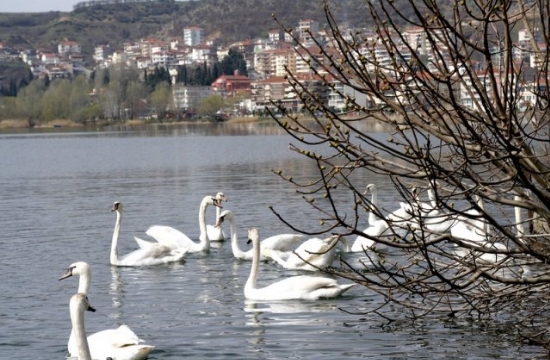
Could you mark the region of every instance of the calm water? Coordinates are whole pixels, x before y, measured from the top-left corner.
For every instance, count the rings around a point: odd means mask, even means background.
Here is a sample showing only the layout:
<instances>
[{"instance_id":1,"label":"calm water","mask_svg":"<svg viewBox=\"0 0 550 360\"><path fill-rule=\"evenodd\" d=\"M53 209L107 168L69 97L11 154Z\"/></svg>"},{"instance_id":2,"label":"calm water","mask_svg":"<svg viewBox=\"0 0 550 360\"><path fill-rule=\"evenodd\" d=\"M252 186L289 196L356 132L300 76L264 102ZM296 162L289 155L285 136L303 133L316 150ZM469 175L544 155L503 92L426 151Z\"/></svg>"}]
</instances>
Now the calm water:
<instances>
[{"instance_id":1,"label":"calm water","mask_svg":"<svg viewBox=\"0 0 550 360\"><path fill-rule=\"evenodd\" d=\"M0 213L2 257L0 264L0 359L64 359L70 328L68 301L77 288L77 278L56 280L72 262L82 260L91 264L93 275L90 300L98 312L85 314L87 331L93 332L127 323L145 341L156 346L150 359L211 358L259 359L426 358L511 358L525 358L543 354L538 348L520 347L504 332L494 332L466 324L427 323L413 327L386 326L381 319L370 315L349 315L339 309L358 311L375 307L381 299L364 288L355 287L342 298L312 302L253 303L245 301L242 292L251 264L233 259L229 242L213 247L208 254L190 254L183 264L145 268L114 268L109 265L110 244L115 218L110 209L115 200L122 201L125 209L120 242L121 255L135 249L134 235L146 238L145 231L150 225L161 224L174 226L196 239L199 233L197 217L199 203L203 196L223 190L229 201L223 206L236 214L242 248L246 247L244 238L248 227L257 226L263 236L290 231L268 209L269 204L300 226L313 226L319 222L294 190L272 173L271 169L282 169L298 178L308 178L316 170L288 150L289 138L271 126L235 125L229 126L158 127L145 129L87 132L45 132L0 134ZM266 263L261 270L259 285L296 273ZM381 200L391 200L393 195L381 178L374 177L364 180L379 184ZM208 209L207 222L214 223L214 210Z\"/></svg>"}]
</instances>

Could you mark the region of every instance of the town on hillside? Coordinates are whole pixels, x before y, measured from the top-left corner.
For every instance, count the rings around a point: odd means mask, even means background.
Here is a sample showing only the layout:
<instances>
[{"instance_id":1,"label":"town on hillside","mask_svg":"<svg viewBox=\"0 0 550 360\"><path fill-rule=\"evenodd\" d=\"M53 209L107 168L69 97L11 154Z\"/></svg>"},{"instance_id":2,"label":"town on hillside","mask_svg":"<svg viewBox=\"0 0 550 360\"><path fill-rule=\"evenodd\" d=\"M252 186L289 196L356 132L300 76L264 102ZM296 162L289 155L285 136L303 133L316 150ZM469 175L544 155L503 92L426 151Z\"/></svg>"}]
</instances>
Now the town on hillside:
<instances>
[{"instance_id":1,"label":"town on hillside","mask_svg":"<svg viewBox=\"0 0 550 360\"><path fill-rule=\"evenodd\" d=\"M58 44L56 53L42 51L38 49L18 51L0 46L0 60L24 61L30 68L35 78L47 77L50 81L60 78L72 78L81 73L89 75L93 70L115 66L131 67L139 69L166 69L171 77L172 106L175 111L193 113L201 100L212 95L218 95L223 98L239 97L239 102L225 112L229 115L236 114L241 115L257 113L277 104L292 112L299 112L304 106L289 78L298 83L336 112L347 111L346 96L352 97L359 103L369 107L379 106L377 100L343 85L339 79L328 75L322 64L327 63L326 54L338 52L331 35L320 29L319 22L309 19L302 19L290 33L277 28L268 32L268 37L244 40L222 46L213 46L201 27L193 26L182 29L181 36L168 39L144 38L125 43L122 48L113 48L108 45L97 45L93 54L94 64L85 64L79 43L72 41L63 41ZM241 53L246 62L246 72L221 75L208 86L192 86L178 81L178 70L181 66L212 65L224 59L232 49ZM361 37L365 42L354 56L368 71L375 71L374 67L383 68L394 61L379 36L361 28ZM420 51L424 53L429 65L435 68L437 64L433 54L446 54L444 43L427 45L424 29L411 27L399 35L403 44L402 61L406 61L408 51ZM539 66L526 32L519 30L514 56L526 71L535 69ZM463 105L475 108L478 99L473 98L467 82L459 82L456 90ZM534 83L523 87L521 106L529 107L535 102L536 87ZM389 88L387 93L397 101L404 95L397 89ZM495 48L495 62L502 54ZM341 29L341 34L352 33L351 29ZM324 53L319 51L319 46L323 46ZM487 89L489 95L495 90ZM489 76L481 73L477 77Z\"/></svg>"}]
</instances>

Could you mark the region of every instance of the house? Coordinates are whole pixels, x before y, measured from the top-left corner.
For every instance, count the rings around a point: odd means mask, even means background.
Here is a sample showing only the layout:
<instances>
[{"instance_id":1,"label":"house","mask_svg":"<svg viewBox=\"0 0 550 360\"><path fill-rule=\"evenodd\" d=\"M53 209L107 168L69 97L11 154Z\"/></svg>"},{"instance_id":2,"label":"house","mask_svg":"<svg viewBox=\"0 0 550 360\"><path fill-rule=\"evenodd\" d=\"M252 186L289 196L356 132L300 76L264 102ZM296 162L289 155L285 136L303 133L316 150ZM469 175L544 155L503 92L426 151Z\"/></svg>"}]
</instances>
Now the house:
<instances>
[{"instance_id":1,"label":"house","mask_svg":"<svg viewBox=\"0 0 550 360\"><path fill-rule=\"evenodd\" d=\"M56 54L52 53L42 53L41 57L40 58L42 62L42 64L46 66L51 65L59 65L60 63L60 59Z\"/></svg>"},{"instance_id":2,"label":"house","mask_svg":"<svg viewBox=\"0 0 550 360\"><path fill-rule=\"evenodd\" d=\"M236 69L234 75L223 75L217 78L212 84L212 90L216 93L222 96L229 96L239 92L249 92L251 88L251 83L250 79L246 76L240 74Z\"/></svg>"},{"instance_id":3,"label":"house","mask_svg":"<svg viewBox=\"0 0 550 360\"><path fill-rule=\"evenodd\" d=\"M65 41L59 44L58 45L58 54L62 56L66 56L66 55L74 53L79 54L81 53L81 47L79 43L72 41Z\"/></svg>"}]
</instances>

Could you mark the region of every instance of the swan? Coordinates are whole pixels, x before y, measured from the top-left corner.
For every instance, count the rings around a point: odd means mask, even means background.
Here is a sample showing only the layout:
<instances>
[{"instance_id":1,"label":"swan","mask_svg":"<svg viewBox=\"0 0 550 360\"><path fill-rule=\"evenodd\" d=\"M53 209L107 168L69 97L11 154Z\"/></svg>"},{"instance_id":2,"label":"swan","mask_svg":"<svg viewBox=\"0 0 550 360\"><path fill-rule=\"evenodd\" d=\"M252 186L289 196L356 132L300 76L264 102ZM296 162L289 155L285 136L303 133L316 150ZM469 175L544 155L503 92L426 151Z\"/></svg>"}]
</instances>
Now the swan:
<instances>
[{"instance_id":1,"label":"swan","mask_svg":"<svg viewBox=\"0 0 550 360\"><path fill-rule=\"evenodd\" d=\"M105 359L109 357L116 359L146 359L148 355L154 348L154 346L146 345L139 345L143 340L138 337L127 325L122 325L114 329L108 329L89 335L86 343L90 349L94 359ZM79 293L87 296L91 281L91 271L89 266L86 262L81 261L71 264L64 274L58 279L61 280L74 276L79 276L78 294ZM78 335L72 332L69 338L68 345L69 356L74 356L79 352Z\"/></svg>"},{"instance_id":2,"label":"swan","mask_svg":"<svg viewBox=\"0 0 550 360\"><path fill-rule=\"evenodd\" d=\"M214 223L214 225L208 224L206 228L207 232L208 239L211 241L225 241L226 235L221 227L216 227ZM227 200L223 192L218 192L215 196L220 206L216 206L216 222L219 217L221 212L221 203Z\"/></svg>"},{"instance_id":3,"label":"swan","mask_svg":"<svg viewBox=\"0 0 550 360\"><path fill-rule=\"evenodd\" d=\"M171 263L181 261L187 252L188 248L179 248L175 250L161 244L152 244L144 248L140 248L120 258L118 255L118 242L121 224L123 207L121 202L116 201L113 206L111 211L115 211L117 216L114 230L112 238L110 261L111 265L118 266L146 266Z\"/></svg>"},{"instance_id":4,"label":"swan","mask_svg":"<svg viewBox=\"0 0 550 360\"><path fill-rule=\"evenodd\" d=\"M199 222L200 234L198 243L194 241L186 235L174 228L169 226L155 225L150 227L146 232L146 234L154 238L158 243L168 247L173 250L180 248L186 248L188 253L194 253L204 251L208 251L210 248L210 240L207 234L207 229L205 221L205 216L206 210L209 205L213 205L217 207L221 206L221 204L217 198L210 196L205 196L201 202L199 210Z\"/></svg>"},{"instance_id":5,"label":"swan","mask_svg":"<svg viewBox=\"0 0 550 360\"><path fill-rule=\"evenodd\" d=\"M295 299L312 300L316 300L320 298L331 298L339 296L356 284L339 285L335 279L317 276L295 276L284 279L262 288L257 288L256 285L260 259L260 243L258 231L255 227L248 231L249 242L253 243L253 257L250 275L244 287L244 295L246 299L262 301L269 300L291 300Z\"/></svg>"},{"instance_id":6,"label":"swan","mask_svg":"<svg viewBox=\"0 0 550 360\"><path fill-rule=\"evenodd\" d=\"M363 232L366 236L359 235L353 243L350 250L352 252L363 252L367 249L371 248L375 245L375 241L371 238L381 236L389 227L389 222L385 219L379 219L374 213L374 208L369 211L368 221L369 225ZM375 208L377 207L377 190L375 184L368 184L365 193L371 192L371 206ZM401 209L405 209L402 204Z\"/></svg>"},{"instance_id":7,"label":"swan","mask_svg":"<svg viewBox=\"0 0 550 360\"><path fill-rule=\"evenodd\" d=\"M297 234L278 234L265 239L260 242L261 252L260 256L262 261L269 260L276 251L280 256L285 257L285 253L293 250L303 240L303 235ZM238 242L237 229L233 212L229 210L225 210L221 212L216 225L218 228L224 221L228 221L230 226L231 240L231 246L234 257L239 259L248 260L253 260L253 248L245 252L240 249Z\"/></svg>"},{"instance_id":8,"label":"swan","mask_svg":"<svg viewBox=\"0 0 550 360\"><path fill-rule=\"evenodd\" d=\"M284 268L289 269L294 269L314 271L331 266L337 254L337 244L340 239L344 242L344 247L349 246L346 239L337 235L334 235L324 239L315 238L308 239L299 246L289 255L287 259L283 259L278 252L271 253L271 258Z\"/></svg>"},{"instance_id":9,"label":"swan","mask_svg":"<svg viewBox=\"0 0 550 360\"><path fill-rule=\"evenodd\" d=\"M72 334L74 334L76 339L78 359L81 360L92 360L91 354L86 337L84 321L84 312L87 311L95 312L95 309L89 304L86 294L78 293L72 296L70 302L70 316L72 327Z\"/></svg>"}]
</instances>

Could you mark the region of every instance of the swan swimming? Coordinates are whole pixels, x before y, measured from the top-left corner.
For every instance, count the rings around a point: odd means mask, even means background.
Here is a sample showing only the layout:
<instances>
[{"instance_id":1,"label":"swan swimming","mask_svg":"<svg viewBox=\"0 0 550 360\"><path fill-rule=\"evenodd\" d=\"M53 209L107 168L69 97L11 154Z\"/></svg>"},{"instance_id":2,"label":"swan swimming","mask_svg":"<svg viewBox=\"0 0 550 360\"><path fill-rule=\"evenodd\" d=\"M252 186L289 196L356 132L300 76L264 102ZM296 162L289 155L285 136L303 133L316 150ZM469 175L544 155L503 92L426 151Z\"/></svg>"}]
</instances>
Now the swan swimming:
<instances>
[{"instance_id":1,"label":"swan swimming","mask_svg":"<svg viewBox=\"0 0 550 360\"><path fill-rule=\"evenodd\" d=\"M187 252L189 248L179 248L175 250L161 244L152 244L146 247L135 250L119 259L118 252L118 242L122 218L122 214L123 208L122 203L117 201L114 204L111 211L115 211L117 216L113 234L111 247L110 260L111 265L118 266L147 266L171 263L181 261Z\"/></svg>"},{"instance_id":2,"label":"swan swimming","mask_svg":"<svg viewBox=\"0 0 550 360\"><path fill-rule=\"evenodd\" d=\"M88 336L86 344L90 349L94 359L105 359L109 357L116 359L130 359L135 360L142 359L146 359L155 346L139 344L143 342L127 325L122 325L117 328L100 331ZM71 264L64 274L58 279L61 280L74 276L79 276L79 280L78 293L87 295L91 281L91 271L89 266L86 262L81 261ZM79 350L77 335L72 330L68 343L68 351L70 357L75 357Z\"/></svg>"},{"instance_id":3,"label":"swan swimming","mask_svg":"<svg viewBox=\"0 0 550 360\"><path fill-rule=\"evenodd\" d=\"M209 205L213 205L217 207L221 206L221 202L215 197L209 196L205 196L201 202L199 210L199 222L200 234L198 243L194 241L182 232L174 228L169 226L155 225L150 227L146 232L146 234L152 237L160 244L168 247L173 250L181 248L186 248L188 253L193 253L207 251L210 249L210 240L207 234L207 228L205 220L205 216L206 210ZM136 237L136 241L140 240L144 241Z\"/></svg>"},{"instance_id":4,"label":"swan swimming","mask_svg":"<svg viewBox=\"0 0 550 360\"><path fill-rule=\"evenodd\" d=\"M225 241L226 235L221 227L217 227L211 224L207 224L207 227L206 227L208 239L211 241ZM216 206L216 212L215 223L220 215L221 211L221 203L227 200L223 192L218 192L215 196L220 206Z\"/></svg>"},{"instance_id":5,"label":"swan swimming","mask_svg":"<svg viewBox=\"0 0 550 360\"><path fill-rule=\"evenodd\" d=\"M285 253L291 251L300 244L304 236L300 234L278 234L265 239L260 242L261 253L260 257L262 261L269 260L276 251L280 255L278 256L287 257ZM221 211L221 213L216 224L219 228L224 221L228 221L230 226L232 251L235 258L246 260L253 260L253 248L245 252L241 250L238 244L237 227L235 221L235 217L232 211L228 210Z\"/></svg>"},{"instance_id":6,"label":"swan swimming","mask_svg":"<svg viewBox=\"0 0 550 360\"><path fill-rule=\"evenodd\" d=\"M256 285L260 261L260 243L258 231L255 227L248 231L249 242L252 242L254 252L252 262L251 271L244 288L244 295L246 299L262 301L271 300L291 300L295 299L312 300L316 300L322 298L331 298L339 296L356 284L339 285L335 279L317 276L294 276L273 283L263 288L257 288Z\"/></svg>"}]
</instances>

